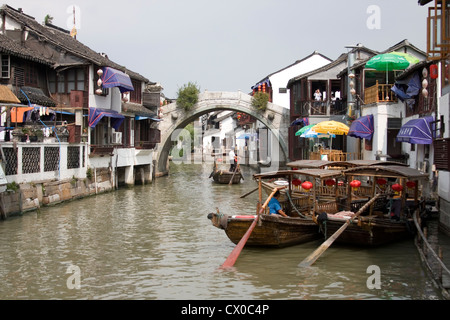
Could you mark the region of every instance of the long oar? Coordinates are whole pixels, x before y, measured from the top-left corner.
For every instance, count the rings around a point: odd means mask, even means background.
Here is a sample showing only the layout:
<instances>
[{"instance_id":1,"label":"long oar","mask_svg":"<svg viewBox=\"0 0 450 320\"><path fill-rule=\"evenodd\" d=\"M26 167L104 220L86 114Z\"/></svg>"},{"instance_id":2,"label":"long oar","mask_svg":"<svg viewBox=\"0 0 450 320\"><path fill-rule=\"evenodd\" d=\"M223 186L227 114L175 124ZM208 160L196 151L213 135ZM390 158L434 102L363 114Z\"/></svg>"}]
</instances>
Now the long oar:
<instances>
[{"instance_id":1,"label":"long oar","mask_svg":"<svg viewBox=\"0 0 450 320\"><path fill-rule=\"evenodd\" d=\"M259 187L241 196L240 198L244 198L250 195L259 190Z\"/></svg>"},{"instance_id":2,"label":"long oar","mask_svg":"<svg viewBox=\"0 0 450 320\"><path fill-rule=\"evenodd\" d=\"M298 267L310 267L331 245L345 230L353 221L356 218L360 215L371 205L382 195L378 194L373 198L358 211L351 219L347 220L345 224L338 230L329 238L317 249L310 255L299 264Z\"/></svg>"},{"instance_id":3,"label":"long oar","mask_svg":"<svg viewBox=\"0 0 450 320\"><path fill-rule=\"evenodd\" d=\"M275 194L277 192L281 189L286 188L284 187L282 188L275 188L271 194L262 207L259 213L249 228L240 241L228 257L224 263L221 267L222 268L228 268L233 267L237 259L254 229L261 215Z\"/></svg>"},{"instance_id":4,"label":"long oar","mask_svg":"<svg viewBox=\"0 0 450 320\"><path fill-rule=\"evenodd\" d=\"M237 172L239 167L239 162L238 164L237 162L236 167L231 179L230 180L229 185L232 185L233 181L234 178Z\"/></svg>"}]
</instances>

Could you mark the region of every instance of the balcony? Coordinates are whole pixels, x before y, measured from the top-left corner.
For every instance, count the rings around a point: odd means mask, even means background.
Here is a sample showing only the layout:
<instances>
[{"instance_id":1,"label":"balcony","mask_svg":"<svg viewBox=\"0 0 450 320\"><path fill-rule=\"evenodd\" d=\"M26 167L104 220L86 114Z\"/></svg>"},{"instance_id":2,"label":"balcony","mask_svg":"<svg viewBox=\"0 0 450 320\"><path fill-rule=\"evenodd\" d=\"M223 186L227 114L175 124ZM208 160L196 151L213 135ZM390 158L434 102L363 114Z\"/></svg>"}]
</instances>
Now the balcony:
<instances>
[{"instance_id":1,"label":"balcony","mask_svg":"<svg viewBox=\"0 0 450 320\"><path fill-rule=\"evenodd\" d=\"M365 98L364 100L365 104L379 103L383 103L396 102L398 101L396 96L394 92L391 91L391 88L395 85L391 84L379 84L377 80L376 85L365 89Z\"/></svg>"},{"instance_id":2,"label":"balcony","mask_svg":"<svg viewBox=\"0 0 450 320\"><path fill-rule=\"evenodd\" d=\"M360 160L362 159L361 154L357 153L346 153L340 150L320 149L322 150L311 152L310 151L309 159L312 160L317 160L338 161L343 161Z\"/></svg>"}]
</instances>

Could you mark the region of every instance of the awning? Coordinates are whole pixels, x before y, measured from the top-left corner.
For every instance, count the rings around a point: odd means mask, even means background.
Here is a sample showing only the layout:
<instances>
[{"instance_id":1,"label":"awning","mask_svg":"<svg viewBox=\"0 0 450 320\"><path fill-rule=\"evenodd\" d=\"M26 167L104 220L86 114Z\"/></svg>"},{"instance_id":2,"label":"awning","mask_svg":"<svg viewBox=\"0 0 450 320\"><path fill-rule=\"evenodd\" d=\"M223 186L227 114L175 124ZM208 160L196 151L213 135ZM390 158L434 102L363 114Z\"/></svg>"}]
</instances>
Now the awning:
<instances>
[{"instance_id":1,"label":"awning","mask_svg":"<svg viewBox=\"0 0 450 320\"><path fill-rule=\"evenodd\" d=\"M373 115L368 115L360 118L354 121L353 122L350 128L348 135L357 138L372 140L372 139L374 132L374 119Z\"/></svg>"},{"instance_id":2,"label":"awning","mask_svg":"<svg viewBox=\"0 0 450 320\"><path fill-rule=\"evenodd\" d=\"M121 71L108 67L104 67L103 70L102 80L103 84L102 83L103 88L109 88L118 87L121 93L127 92L134 91L134 88L131 81L130 77L126 74Z\"/></svg>"},{"instance_id":3,"label":"awning","mask_svg":"<svg viewBox=\"0 0 450 320\"><path fill-rule=\"evenodd\" d=\"M126 117L122 115L115 111L111 110L107 110L95 108L89 108L89 127L94 128L100 121L102 118L107 117L111 118L111 124L116 131L119 130L119 129L125 118Z\"/></svg>"},{"instance_id":4,"label":"awning","mask_svg":"<svg viewBox=\"0 0 450 320\"><path fill-rule=\"evenodd\" d=\"M270 80L266 78L262 81L258 83L252 87L250 88L253 90L257 89L261 86L265 84L267 87L271 87L271 85Z\"/></svg>"},{"instance_id":5,"label":"awning","mask_svg":"<svg viewBox=\"0 0 450 320\"><path fill-rule=\"evenodd\" d=\"M428 117L411 120L404 125L402 127L397 137L397 142L405 142L413 144L433 144L433 136L431 128L431 124L434 120L433 116L428 116Z\"/></svg>"},{"instance_id":6,"label":"awning","mask_svg":"<svg viewBox=\"0 0 450 320\"><path fill-rule=\"evenodd\" d=\"M309 118L301 118L303 119L298 118L291 123L290 127L297 126L308 126L309 124Z\"/></svg>"},{"instance_id":7,"label":"awning","mask_svg":"<svg viewBox=\"0 0 450 320\"><path fill-rule=\"evenodd\" d=\"M150 120L158 122L160 122L163 120L161 119L156 118L156 116L153 117L143 116L136 115L135 118L136 121L145 120L149 119Z\"/></svg>"}]
</instances>

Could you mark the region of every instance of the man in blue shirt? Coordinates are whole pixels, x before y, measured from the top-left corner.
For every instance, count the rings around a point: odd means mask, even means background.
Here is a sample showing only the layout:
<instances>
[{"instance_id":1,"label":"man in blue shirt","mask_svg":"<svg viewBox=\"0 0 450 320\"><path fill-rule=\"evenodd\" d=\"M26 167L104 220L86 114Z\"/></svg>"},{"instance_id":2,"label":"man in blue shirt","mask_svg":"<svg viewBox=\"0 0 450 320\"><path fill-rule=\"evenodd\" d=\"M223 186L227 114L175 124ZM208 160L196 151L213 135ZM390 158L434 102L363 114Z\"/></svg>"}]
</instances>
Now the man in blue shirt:
<instances>
[{"instance_id":1,"label":"man in blue shirt","mask_svg":"<svg viewBox=\"0 0 450 320\"><path fill-rule=\"evenodd\" d=\"M283 212L282 208L278 199L280 195L280 191L277 191L274 196L270 201L268 205L268 207L270 211L270 215L280 215L285 217L289 217Z\"/></svg>"}]
</instances>

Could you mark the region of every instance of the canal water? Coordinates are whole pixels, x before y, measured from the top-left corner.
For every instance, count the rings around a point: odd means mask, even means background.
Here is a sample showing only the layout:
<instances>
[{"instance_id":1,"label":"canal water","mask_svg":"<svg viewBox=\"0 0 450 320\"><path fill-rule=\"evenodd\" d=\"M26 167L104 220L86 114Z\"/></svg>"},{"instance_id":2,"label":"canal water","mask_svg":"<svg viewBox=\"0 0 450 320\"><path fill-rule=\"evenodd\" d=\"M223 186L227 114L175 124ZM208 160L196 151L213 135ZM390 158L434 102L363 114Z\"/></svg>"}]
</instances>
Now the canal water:
<instances>
[{"instance_id":1,"label":"canal water","mask_svg":"<svg viewBox=\"0 0 450 320\"><path fill-rule=\"evenodd\" d=\"M280 249L244 249L232 270L218 270L234 247L223 231L213 227L206 215L217 210L227 214L254 214L256 210L257 192L243 199L239 197L257 187L250 169L244 167L245 179L241 185L216 185L208 178L212 170L212 164L194 165L178 165L171 163L171 175L156 180L152 185L138 186L42 209L38 212L29 213L0 223L0 299L48 299L203 300L291 300L295 299L326 300L378 299L385 300L441 300L441 294L433 285L426 270L422 265L413 240L373 249L346 247L333 244L311 268L301 269L296 266L320 245L321 241ZM375 275L371 266L379 267L379 278L370 277Z\"/></svg>"}]
</instances>

